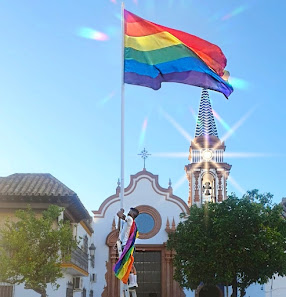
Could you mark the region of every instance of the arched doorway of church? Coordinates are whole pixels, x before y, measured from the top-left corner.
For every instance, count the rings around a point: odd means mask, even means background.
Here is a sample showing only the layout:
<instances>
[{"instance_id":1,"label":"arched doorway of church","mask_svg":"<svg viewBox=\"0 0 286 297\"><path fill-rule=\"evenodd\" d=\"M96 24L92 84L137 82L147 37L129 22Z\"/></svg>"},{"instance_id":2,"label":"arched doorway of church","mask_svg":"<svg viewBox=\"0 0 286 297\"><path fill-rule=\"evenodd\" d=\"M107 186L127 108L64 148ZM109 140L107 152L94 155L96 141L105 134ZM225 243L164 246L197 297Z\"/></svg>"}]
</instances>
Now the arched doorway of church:
<instances>
[{"instance_id":1,"label":"arched doorway of church","mask_svg":"<svg viewBox=\"0 0 286 297\"><path fill-rule=\"evenodd\" d=\"M221 292L219 288L217 286L211 285L213 286L203 286L201 290L199 292L199 297L219 297L221 296Z\"/></svg>"}]
</instances>

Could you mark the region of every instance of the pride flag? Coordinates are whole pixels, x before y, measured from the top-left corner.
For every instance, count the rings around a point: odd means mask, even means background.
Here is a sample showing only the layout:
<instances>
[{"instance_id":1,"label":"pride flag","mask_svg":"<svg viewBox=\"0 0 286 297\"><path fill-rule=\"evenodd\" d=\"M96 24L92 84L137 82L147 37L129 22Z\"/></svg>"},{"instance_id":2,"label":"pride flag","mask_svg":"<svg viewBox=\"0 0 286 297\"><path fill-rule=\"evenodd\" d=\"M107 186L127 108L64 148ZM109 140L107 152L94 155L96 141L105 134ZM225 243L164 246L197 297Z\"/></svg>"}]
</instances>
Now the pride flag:
<instances>
[{"instance_id":1,"label":"pride flag","mask_svg":"<svg viewBox=\"0 0 286 297\"><path fill-rule=\"evenodd\" d=\"M133 256L135 245L135 241L138 236L138 231L135 220L133 223L131 227L128 240L126 244L122 253L117 262L114 266L113 269L117 278L121 280L123 283L127 284L129 275L134 261L134 257Z\"/></svg>"},{"instance_id":2,"label":"pride flag","mask_svg":"<svg viewBox=\"0 0 286 297\"><path fill-rule=\"evenodd\" d=\"M159 25L143 19L124 9L124 82L129 84L145 86L157 90L161 87L161 82L174 82L187 84L217 91L222 93L227 97L233 92L233 88L227 81L222 78L226 64L226 58L219 47L209 42L190 34L184 32Z\"/></svg>"}]
</instances>

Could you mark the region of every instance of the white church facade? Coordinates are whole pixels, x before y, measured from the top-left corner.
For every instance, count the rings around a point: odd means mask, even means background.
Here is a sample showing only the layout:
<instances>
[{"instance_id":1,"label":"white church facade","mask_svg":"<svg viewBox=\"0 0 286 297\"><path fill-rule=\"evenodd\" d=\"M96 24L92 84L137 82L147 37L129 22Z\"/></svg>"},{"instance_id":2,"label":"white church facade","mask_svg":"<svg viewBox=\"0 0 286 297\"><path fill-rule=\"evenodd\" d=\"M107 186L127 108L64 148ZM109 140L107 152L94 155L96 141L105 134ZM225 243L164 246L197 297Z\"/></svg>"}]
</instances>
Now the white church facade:
<instances>
[{"instance_id":1,"label":"white church facade","mask_svg":"<svg viewBox=\"0 0 286 297\"><path fill-rule=\"evenodd\" d=\"M130 177L130 183L124 191L124 206L126 213L130 207L136 207L140 212L138 218L138 227L140 235L136 242L135 263L138 276L138 282L137 297L225 297L231 295L231 287L218 286L210 293L206 293L202 284L196 291L182 290L172 277L173 271L172 261L173 253L165 248L168 237L168 233L174 231L180 220L181 212L187 213L192 205L200 206L207 201L220 203L227 198L227 181L232 166L224 161L225 144L219 139L212 111L208 90L203 90L201 98L195 136L189 148L189 163L184 167L189 184L189 192L184 200L174 195L171 185L165 189L159 185L159 178L145 169ZM115 244L118 237L117 220L116 214L120 207L120 186L118 185L115 194L104 200L99 209L93 212L94 216L94 231L96 235L97 247L95 260L98 278L96 285L96 292L102 297L108 297L119 296L119 282L114 275L112 268L118 257ZM286 296L286 278L275 278L265 285L253 285L248 288L246 297L279 297Z\"/></svg>"},{"instance_id":2,"label":"white church facade","mask_svg":"<svg viewBox=\"0 0 286 297\"><path fill-rule=\"evenodd\" d=\"M171 183L163 188L159 183L159 176L149 172L145 169L131 176L129 184L124 190L124 200L123 204L126 214L130 207L136 207L140 213L136 220L140 235L136 241L135 262L138 278L137 297L226 297L231 295L231 288L220 286L215 287L211 296L206 293L203 286L199 286L196 291L183 290L173 278L174 269L172 263L174 253L166 248L169 233L174 232L181 219L180 214L189 212L189 208L193 205L199 206L208 201L220 203L227 198L227 182L232 166L224 161L225 144L219 139L213 115L208 92L203 89L201 98L195 136L189 147L189 163L184 167L189 184L189 191L183 199L174 194ZM74 234L79 241L78 249L73 253L71 261L62 265L64 276L59 281L60 287L57 291L48 285L48 297L120 297L120 283L114 275L112 267L116 263L118 256L115 244L118 237L118 219L116 214L120 208L120 183L116 188L113 195L103 200L98 210L93 210L93 219L89 214L75 193L59 181L50 175L38 174L18 174L0 179L0 226L6 216L12 216L15 209L24 208L29 204L38 211L45 209L51 204L55 204L65 207L64 215L72 222ZM253 285L248 288L246 297L286 297L286 278L276 277L264 285ZM23 285L19 286L0 283L0 297L36 297L40 295L33 291L24 289ZM286 216L286 197L282 201ZM93 258L91 247L96 247Z\"/></svg>"},{"instance_id":3,"label":"white church facade","mask_svg":"<svg viewBox=\"0 0 286 297\"><path fill-rule=\"evenodd\" d=\"M139 237L136 241L135 264L138 277L138 283L137 296L171 297L176 296L185 296L183 291L173 279L172 252L166 249L166 244L168 237L168 233L174 231L179 221L179 217L181 213L188 213L188 206L183 200L173 194L171 185L167 188L163 188L159 185L158 176L151 173L144 169L131 177L129 186L124 190L124 208L128 211L130 207L135 207L139 210L140 214L136 220L139 232ZM96 269L101 272L98 276L98 282L95 284L96 290L102 297L117 296L119 293L119 283L114 274L112 268L116 261L117 257L117 251L115 246L118 235L116 212L120 209L120 200L119 196L120 188L118 187L116 193L105 200L97 211L93 211L94 215L94 230L97 240L97 248L95 258Z\"/></svg>"}]
</instances>

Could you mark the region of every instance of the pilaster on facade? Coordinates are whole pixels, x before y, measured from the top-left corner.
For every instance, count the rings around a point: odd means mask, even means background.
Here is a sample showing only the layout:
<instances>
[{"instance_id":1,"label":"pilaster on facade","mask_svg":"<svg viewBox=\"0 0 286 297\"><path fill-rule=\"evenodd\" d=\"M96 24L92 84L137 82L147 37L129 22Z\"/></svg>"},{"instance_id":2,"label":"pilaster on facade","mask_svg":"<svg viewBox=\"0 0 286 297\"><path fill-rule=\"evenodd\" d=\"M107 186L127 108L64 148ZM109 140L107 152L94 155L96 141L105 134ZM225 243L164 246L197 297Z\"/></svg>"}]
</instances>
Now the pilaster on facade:
<instances>
[{"instance_id":1,"label":"pilaster on facade","mask_svg":"<svg viewBox=\"0 0 286 297\"><path fill-rule=\"evenodd\" d=\"M195 190L194 197L194 202L198 202L200 201L199 192L200 188L199 187L199 180L200 172L198 171L196 171L192 174L194 174L195 181L195 185L194 190Z\"/></svg>"},{"instance_id":2,"label":"pilaster on facade","mask_svg":"<svg viewBox=\"0 0 286 297\"><path fill-rule=\"evenodd\" d=\"M223 200L223 189L222 178L223 176L221 172L219 172L217 173L218 181L218 202L222 202Z\"/></svg>"}]
</instances>

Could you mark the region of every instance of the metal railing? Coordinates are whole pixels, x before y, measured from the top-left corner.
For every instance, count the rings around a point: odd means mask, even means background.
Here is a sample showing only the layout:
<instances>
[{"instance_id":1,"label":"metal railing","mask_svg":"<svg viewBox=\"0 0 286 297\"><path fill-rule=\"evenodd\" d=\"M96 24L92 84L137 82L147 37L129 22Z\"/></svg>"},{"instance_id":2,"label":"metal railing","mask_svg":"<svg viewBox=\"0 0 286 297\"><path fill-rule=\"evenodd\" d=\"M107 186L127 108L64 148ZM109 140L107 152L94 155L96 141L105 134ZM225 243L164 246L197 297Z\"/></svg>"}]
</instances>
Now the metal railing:
<instances>
[{"instance_id":1,"label":"metal railing","mask_svg":"<svg viewBox=\"0 0 286 297\"><path fill-rule=\"evenodd\" d=\"M79 248L77 247L76 249L72 250L71 256L70 263L74 264L84 270L88 272L88 254L83 251Z\"/></svg>"}]
</instances>

